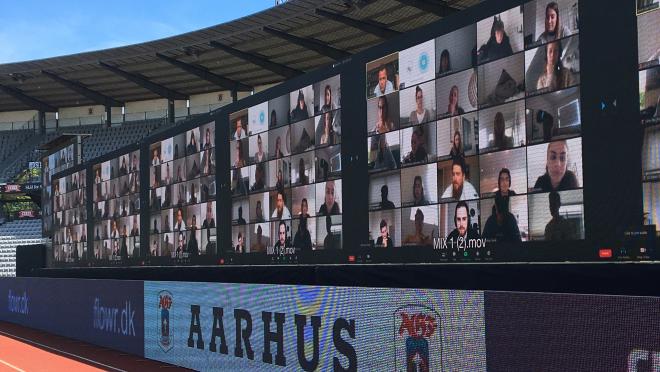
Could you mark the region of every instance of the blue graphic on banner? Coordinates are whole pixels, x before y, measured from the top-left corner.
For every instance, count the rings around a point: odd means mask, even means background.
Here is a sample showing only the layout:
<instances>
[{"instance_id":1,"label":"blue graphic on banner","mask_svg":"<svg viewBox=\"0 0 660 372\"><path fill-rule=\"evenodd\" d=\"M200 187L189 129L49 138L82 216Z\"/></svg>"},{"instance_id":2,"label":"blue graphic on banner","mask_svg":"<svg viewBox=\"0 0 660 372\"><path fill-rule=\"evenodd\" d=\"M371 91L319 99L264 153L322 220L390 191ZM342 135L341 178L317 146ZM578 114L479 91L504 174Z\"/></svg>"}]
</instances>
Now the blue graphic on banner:
<instances>
[{"instance_id":1,"label":"blue graphic on banner","mask_svg":"<svg viewBox=\"0 0 660 372\"><path fill-rule=\"evenodd\" d=\"M143 281L61 279L47 278L1 278L0 283L0 319L33 328L137 355L143 355L144 332L143 291Z\"/></svg>"},{"instance_id":2,"label":"blue graphic on banner","mask_svg":"<svg viewBox=\"0 0 660 372\"><path fill-rule=\"evenodd\" d=\"M421 72L426 72L429 62L429 57L427 53L425 52L424 52L420 55L419 60L419 67Z\"/></svg>"},{"instance_id":3,"label":"blue graphic on banner","mask_svg":"<svg viewBox=\"0 0 660 372\"><path fill-rule=\"evenodd\" d=\"M241 284L145 282L145 357L197 370L307 370L335 370L440 371L459 370L486 371L483 292L460 291L351 288Z\"/></svg>"}]
</instances>

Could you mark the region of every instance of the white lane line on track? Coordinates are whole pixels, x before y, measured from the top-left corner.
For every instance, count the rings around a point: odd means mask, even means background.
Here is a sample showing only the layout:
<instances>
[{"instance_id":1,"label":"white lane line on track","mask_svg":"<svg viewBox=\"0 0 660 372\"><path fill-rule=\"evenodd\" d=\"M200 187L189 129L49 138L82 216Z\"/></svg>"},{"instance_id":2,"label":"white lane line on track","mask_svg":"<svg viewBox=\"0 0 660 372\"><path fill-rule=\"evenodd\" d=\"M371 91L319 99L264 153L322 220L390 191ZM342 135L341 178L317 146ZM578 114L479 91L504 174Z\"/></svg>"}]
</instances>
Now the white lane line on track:
<instances>
[{"instance_id":1,"label":"white lane line on track","mask_svg":"<svg viewBox=\"0 0 660 372\"><path fill-rule=\"evenodd\" d=\"M22 372L26 372L26 371L15 366L1 359L0 358L0 363L1 363L17 371Z\"/></svg>"}]
</instances>

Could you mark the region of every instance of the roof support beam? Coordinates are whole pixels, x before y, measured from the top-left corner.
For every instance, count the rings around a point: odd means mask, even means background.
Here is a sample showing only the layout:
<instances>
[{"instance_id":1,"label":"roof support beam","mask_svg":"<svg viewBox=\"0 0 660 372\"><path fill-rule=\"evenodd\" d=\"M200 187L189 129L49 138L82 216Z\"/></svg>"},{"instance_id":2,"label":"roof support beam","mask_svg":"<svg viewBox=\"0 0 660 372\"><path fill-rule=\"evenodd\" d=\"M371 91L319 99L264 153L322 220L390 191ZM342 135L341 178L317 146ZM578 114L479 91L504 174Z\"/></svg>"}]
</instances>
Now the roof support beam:
<instances>
[{"instance_id":1,"label":"roof support beam","mask_svg":"<svg viewBox=\"0 0 660 372\"><path fill-rule=\"evenodd\" d=\"M141 75L127 72L116 67L99 61L99 65L107 70L148 90L162 97L173 100L187 100L190 96L173 90L159 84L153 82Z\"/></svg>"},{"instance_id":2,"label":"roof support beam","mask_svg":"<svg viewBox=\"0 0 660 372\"><path fill-rule=\"evenodd\" d=\"M42 70L41 73L54 81L59 83L77 93L78 93L95 102L98 104L103 105L107 107L120 107L124 105L124 103L96 91L90 89L84 85L78 82L68 80L48 71Z\"/></svg>"},{"instance_id":3,"label":"roof support beam","mask_svg":"<svg viewBox=\"0 0 660 372\"><path fill-rule=\"evenodd\" d=\"M312 50L319 54L326 56L334 60L342 60L351 56L352 54L343 50L337 49L329 46L324 43L314 39L309 39L296 36L274 29L267 27L263 27L262 30L267 33L307 49Z\"/></svg>"},{"instance_id":4,"label":"roof support beam","mask_svg":"<svg viewBox=\"0 0 660 372\"><path fill-rule=\"evenodd\" d=\"M411 0L395 0L405 5L417 8L424 11L433 13L440 17L446 17L455 13L460 10L448 5L445 1Z\"/></svg>"},{"instance_id":5,"label":"roof support beam","mask_svg":"<svg viewBox=\"0 0 660 372\"><path fill-rule=\"evenodd\" d=\"M299 75L303 74L303 71L291 68L285 65L273 62L261 56L241 51L225 45L216 41L211 41L209 44L213 47L221 50L238 58L254 64L289 79Z\"/></svg>"},{"instance_id":6,"label":"roof support beam","mask_svg":"<svg viewBox=\"0 0 660 372\"><path fill-rule=\"evenodd\" d=\"M252 87L237 81L216 74L200 66L183 62L156 52L156 56L160 59L176 67L211 83L228 90L249 91L253 89Z\"/></svg>"},{"instance_id":7,"label":"roof support beam","mask_svg":"<svg viewBox=\"0 0 660 372\"><path fill-rule=\"evenodd\" d=\"M320 16L357 29L376 36L382 39L390 39L400 34L400 32L390 29L379 23L371 21L361 21L339 14L321 9L316 9L315 13Z\"/></svg>"},{"instance_id":8,"label":"roof support beam","mask_svg":"<svg viewBox=\"0 0 660 372\"><path fill-rule=\"evenodd\" d=\"M54 107L44 102L29 96L24 93L19 89L3 85L0 85L0 90L20 101L35 110L45 112L58 112L57 108Z\"/></svg>"}]
</instances>

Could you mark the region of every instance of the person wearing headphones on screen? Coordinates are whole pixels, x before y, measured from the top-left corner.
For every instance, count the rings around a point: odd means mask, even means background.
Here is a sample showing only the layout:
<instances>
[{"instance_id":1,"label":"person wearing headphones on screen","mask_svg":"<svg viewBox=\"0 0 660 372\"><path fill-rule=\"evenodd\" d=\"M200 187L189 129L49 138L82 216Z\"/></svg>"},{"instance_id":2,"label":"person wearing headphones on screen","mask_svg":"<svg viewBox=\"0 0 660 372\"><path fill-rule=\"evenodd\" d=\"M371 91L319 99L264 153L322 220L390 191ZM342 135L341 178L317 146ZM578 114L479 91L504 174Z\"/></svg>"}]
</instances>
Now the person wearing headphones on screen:
<instances>
[{"instance_id":1,"label":"person wearing headphones on screen","mask_svg":"<svg viewBox=\"0 0 660 372\"><path fill-rule=\"evenodd\" d=\"M454 242L457 242L459 238L464 239L475 239L479 238L479 232L472 227L468 204L464 201L460 201L456 204L454 218L455 225L455 229L451 231L449 235L447 236L447 240Z\"/></svg>"},{"instance_id":2,"label":"person wearing headphones on screen","mask_svg":"<svg viewBox=\"0 0 660 372\"><path fill-rule=\"evenodd\" d=\"M455 200L463 200L478 199L478 194L475 188L469 181L465 180L466 176L466 165L463 158L453 159L452 166L452 184L447 187L442 196L443 199L452 198Z\"/></svg>"},{"instance_id":3,"label":"person wearing headphones on screen","mask_svg":"<svg viewBox=\"0 0 660 372\"><path fill-rule=\"evenodd\" d=\"M560 191L577 188L579 187L578 179L574 173L567 168L569 162L568 157L569 150L567 142L564 140L549 143L547 148L546 171L543 175L538 178L534 186L535 191L541 191L545 192L556 191Z\"/></svg>"}]
</instances>

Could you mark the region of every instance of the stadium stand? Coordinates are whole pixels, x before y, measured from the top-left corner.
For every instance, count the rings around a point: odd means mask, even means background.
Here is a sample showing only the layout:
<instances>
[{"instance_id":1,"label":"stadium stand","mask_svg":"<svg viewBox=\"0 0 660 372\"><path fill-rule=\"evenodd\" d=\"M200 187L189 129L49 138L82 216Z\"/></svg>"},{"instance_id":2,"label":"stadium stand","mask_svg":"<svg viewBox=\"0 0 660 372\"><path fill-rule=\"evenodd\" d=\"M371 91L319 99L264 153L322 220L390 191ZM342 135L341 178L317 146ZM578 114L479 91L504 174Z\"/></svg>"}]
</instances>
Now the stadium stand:
<instances>
[{"instance_id":1,"label":"stadium stand","mask_svg":"<svg viewBox=\"0 0 660 372\"><path fill-rule=\"evenodd\" d=\"M19 220L6 223L0 226L0 277L12 277L16 276L16 251L18 246L26 245L39 244L45 243L46 239L41 238L41 220Z\"/></svg>"}]
</instances>

